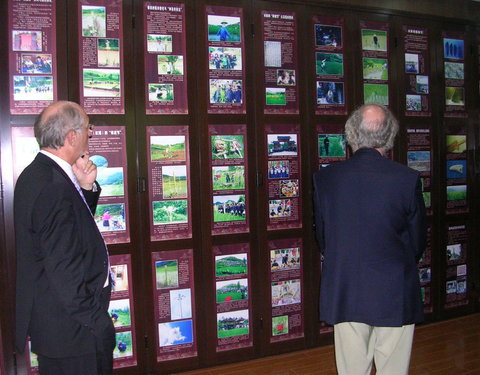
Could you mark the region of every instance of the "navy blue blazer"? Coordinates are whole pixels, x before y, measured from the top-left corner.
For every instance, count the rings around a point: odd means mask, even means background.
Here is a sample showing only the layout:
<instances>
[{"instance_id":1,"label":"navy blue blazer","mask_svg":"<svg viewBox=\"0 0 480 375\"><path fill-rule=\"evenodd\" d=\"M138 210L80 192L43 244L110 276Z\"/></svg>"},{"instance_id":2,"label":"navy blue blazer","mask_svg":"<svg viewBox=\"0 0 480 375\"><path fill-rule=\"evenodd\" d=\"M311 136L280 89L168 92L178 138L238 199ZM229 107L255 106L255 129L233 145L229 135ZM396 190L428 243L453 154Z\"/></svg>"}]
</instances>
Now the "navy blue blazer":
<instances>
[{"instance_id":1,"label":"navy blue blazer","mask_svg":"<svg viewBox=\"0 0 480 375\"><path fill-rule=\"evenodd\" d=\"M374 149L359 149L350 159L323 168L314 174L314 203L317 240L324 256L320 293L320 319L332 325L343 322L358 322L376 326L399 326L420 322L424 319L417 264L426 246L426 216L419 175L416 171L386 158Z\"/></svg>"},{"instance_id":2,"label":"navy blue blazer","mask_svg":"<svg viewBox=\"0 0 480 375\"><path fill-rule=\"evenodd\" d=\"M96 337L102 338L115 332L107 311L108 303L102 295L104 284L108 274L108 260L104 242L90 211L95 209L100 193L83 191L90 208L88 208L70 179L60 167L49 157L40 153L19 177L15 186L14 203L17 263L16 286L16 346L22 352L27 334L31 337L32 351L52 358L76 356L95 352Z\"/></svg>"}]
</instances>

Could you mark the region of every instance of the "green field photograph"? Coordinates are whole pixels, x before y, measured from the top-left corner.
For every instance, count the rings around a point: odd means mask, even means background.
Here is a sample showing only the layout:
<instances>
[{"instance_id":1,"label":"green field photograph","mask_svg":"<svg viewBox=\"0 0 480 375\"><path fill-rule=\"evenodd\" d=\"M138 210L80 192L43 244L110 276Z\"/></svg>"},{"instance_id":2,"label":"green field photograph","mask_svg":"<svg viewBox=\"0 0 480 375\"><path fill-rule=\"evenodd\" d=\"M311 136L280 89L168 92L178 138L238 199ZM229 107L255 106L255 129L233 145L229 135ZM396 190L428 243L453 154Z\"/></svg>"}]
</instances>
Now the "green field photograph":
<instances>
[{"instance_id":1,"label":"green field photograph","mask_svg":"<svg viewBox=\"0 0 480 375\"><path fill-rule=\"evenodd\" d=\"M242 275L247 273L247 253L240 253L242 254L223 255L215 257L215 269L216 277L220 277L236 275Z\"/></svg>"},{"instance_id":2,"label":"green field photograph","mask_svg":"<svg viewBox=\"0 0 480 375\"><path fill-rule=\"evenodd\" d=\"M382 80L388 80L388 59L368 58L363 58L363 79Z\"/></svg>"},{"instance_id":3,"label":"green field photograph","mask_svg":"<svg viewBox=\"0 0 480 375\"><path fill-rule=\"evenodd\" d=\"M346 149L345 134L318 134L318 155L320 158L333 157L346 158Z\"/></svg>"},{"instance_id":4,"label":"green field photograph","mask_svg":"<svg viewBox=\"0 0 480 375\"><path fill-rule=\"evenodd\" d=\"M97 6L81 5L82 23L82 37L106 37L106 8L103 6Z\"/></svg>"},{"instance_id":5,"label":"green field photograph","mask_svg":"<svg viewBox=\"0 0 480 375\"><path fill-rule=\"evenodd\" d=\"M424 203L426 208L430 208L431 206L431 192L423 192L422 195L423 195Z\"/></svg>"},{"instance_id":6,"label":"green field photograph","mask_svg":"<svg viewBox=\"0 0 480 375\"><path fill-rule=\"evenodd\" d=\"M240 159L244 158L244 135L211 135L211 146L212 158L213 160L220 159Z\"/></svg>"},{"instance_id":7,"label":"green field photograph","mask_svg":"<svg viewBox=\"0 0 480 375\"><path fill-rule=\"evenodd\" d=\"M343 76L344 72L343 63L343 54L331 53L324 53L316 52L316 74L320 75Z\"/></svg>"},{"instance_id":8,"label":"green field photograph","mask_svg":"<svg viewBox=\"0 0 480 375\"><path fill-rule=\"evenodd\" d=\"M288 323L288 315L282 315L284 316L272 317L272 336L276 336L286 334L288 334L289 330Z\"/></svg>"},{"instance_id":9,"label":"green field photograph","mask_svg":"<svg viewBox=\"0 0 480 375\"><path fill-rule=\"evenodd\" d=\"M123 167L118 167L106 168L97 166L97 181L101 187L101 197L114 196L124 196L124 174Z\"/></svg>"},{"instance_id":10,"label":"green field photograph","mask_svg":"<svg viewBox=\"0 0 480 375\"><path fill-rule=\"evenodd\" d=\"M128 357L133 355L132 336L132 331L125 331L123 332L116 332L116 345L113 354L113 358L119 358Z\"/></svg>"},{"instance_id":11,"label":"green field photograph","mask_svg":"<svg viewBox=\"0 0 480 375\"><path fill-rule=\"evenodd\" d=\"M120 69L83 69L83 93L85 97L119 97L121 94Z\"/></svg>"},{"instance_id":12,"label":"green field photograph","mask_svg":"<svg viewBox=\"0 0 480 375\"><path fill-rule=\"evenodd\" d=\"M186 165L176 165L172 166L162 166L162 182L163 198L169 199L176 198L187 198L187 188L187 172Z\"/></svg>"},{"instance_id":13,"label":"green field photograph","mask_svg":"<svg viewBox=\"0 0 480 375\"><path fill-rule=\"evenodd\" d=\"M188 221L187 200L167 200L165 201L153 201L153 219L154 225L161 225L179 223L187 223Z\"/></svg>"},{"instance_id":14,"label":"green field photograph","mask_svg":"<svg viewBox=\"0 0 480 375\"><path fill-rule=\"evenodd\" d=\"M245 195L241 194L242 195L233 195L213 196L213 220L215 223L220 222L238 221L242 221L246 220L246 212Z\"/></svg>"},{"instance_id":15,"label":"green field photograph","mask_svg":"<svg viewBox=\"0 0 480 375\"><path fill-rule=\"evenodd\" d=\"M248 278L240 279L222 281L216 281L216 302L219 303L230 302L248 299Z\"/></svg>"},{"instance_id":16,"label":"green field photograph","mask_svg":"<svg viewBox=\"0 0 480 375\"><path fill-rule=\"evenodd\" d=\"M157 55L157 67L159 75L184 75L184 67L183 56L179 55Z\"/></svg>"},{"instance_id":17,"label":"green field photograph","mask_svg":"<svg viewBox=\"0 0 480 375\"><path fill-rule=\"evenodd\" d=\"M455 185L451 186L447 186L446 188L447 194L447 201L453 201L466 200L467 196L467 186L465 185Z\"/></svg>"},{"instance_id":18,"label":"green field photograph","mask_svg":"<svg viewBox=\"0 0 480 375\"><path fill-rule=\"evenodd\" d=\"M163 261L155 261L156 279L156 289L177 288L178 286L178 260L167 260Z\"/></svg>"},{"instance_id":19,"label":"green field photograph","mask_svg":"<svg viewBox=\"0 0 480 375\"><path fill-rule=\"evenodd\" d=\"M152 162L165 161L186 161L186 153L185 136L150 136L150 156Z\"/></svg>"},{"instance_id":20,"label":"green field photograph","mask_svg":"<svg viewBox=\"0 0 480 375\"><path fill-rule=\"evenodd\" d=\"M286 105L286 89L284 88L265 88L266 102L267 105Z\"/></svg>"},{"instance_id":21,"label":"green field photograph","mask_svg":"<svg viewBox=\"0 0 480 375\"><path fill-rule=\"evenodd\" d=\"M388 85L384 84L364 84L364 104L372 103L376 103L385 105L389 105L388 89Z\"/></svg>"},{"instance_id":22,"label":"green field photograph","mask_svg":"<svg viewBox=\"0 0 480 375\"><path fill-rule=\"evenodd\" d=\"M111 317L113 323L115 327L125 327L131 325L131 319L130 304L129 299L122 299L118 300L111 300L109 306L108 311Z\"/></svg>"},{"instance_id":23,"label":"green field photograph","mask_svg":"<svg viewBox=\"0 0 480 375\"><path fill-rule=\"evenodd\" d=\"M387 32L379 30L361 29L362 49L364 50L383 51L387 51Z\"/></svg>"},{"instance_id":24,"label":"green field photograph","mask_svg":"<svg viewBox=\"0 0 480 375\"><path fill-rule=\"evenodd\" d=\"M213 166L212 169L212 177L213 189L214 191L229 190L245 190L245 175L244 177L245 170L245 166Z\"/></svg>"},{"instance_id":25,"label":"green field photograph","mask_svg":"<svg viewBox=\"0 0 480 375\"><path fill-rule=\"evenodd\" d=\"M231 337L245 335L249 334L249 311L245 309L237 311L227 312L217 314L217 336L220 340L222 338Z\"/></svg>"}]
</instances>

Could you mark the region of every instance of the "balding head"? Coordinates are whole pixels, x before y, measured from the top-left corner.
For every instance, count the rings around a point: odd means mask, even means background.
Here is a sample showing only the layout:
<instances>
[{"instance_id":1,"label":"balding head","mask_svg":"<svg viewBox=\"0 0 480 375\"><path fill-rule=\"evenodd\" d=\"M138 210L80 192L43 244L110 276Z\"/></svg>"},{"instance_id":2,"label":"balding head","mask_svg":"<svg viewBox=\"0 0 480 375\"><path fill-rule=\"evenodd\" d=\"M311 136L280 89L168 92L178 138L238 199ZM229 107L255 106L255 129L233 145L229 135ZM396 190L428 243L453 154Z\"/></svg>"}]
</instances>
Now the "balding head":
<instances>
[{"instance_id":1,"label":"balding head","mask_svg":"<svg viewBox=\"0 0 480 375\"><path fill-rule=\"evenodd\" d=\"M391 149L393 146L395 138L398 132L398 123L394 116L385 106L378 104L366 104L354 111L347 121L345 127L346 139L354 152L360 148L375 148L384 153Z\"/></svg>"}]
</instances>

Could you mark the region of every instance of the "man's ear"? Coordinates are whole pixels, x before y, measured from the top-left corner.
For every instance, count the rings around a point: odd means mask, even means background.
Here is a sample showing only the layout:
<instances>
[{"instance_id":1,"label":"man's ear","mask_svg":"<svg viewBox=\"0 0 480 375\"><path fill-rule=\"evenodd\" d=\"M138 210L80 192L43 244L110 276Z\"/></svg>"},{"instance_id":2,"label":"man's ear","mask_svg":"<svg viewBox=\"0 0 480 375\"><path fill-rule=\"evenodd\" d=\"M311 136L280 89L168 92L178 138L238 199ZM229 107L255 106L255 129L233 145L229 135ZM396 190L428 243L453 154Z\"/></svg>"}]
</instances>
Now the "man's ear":
<instances>
[{"instance_id":1,"label":"man's ear","mask_svg":"<svg viewBox=\"0 0 480 375\"><path fill-rule=\"evenodd\" d=\"M71 130L67 133L66 140L66 144L67 142L69 146L71 146L75 145L76 142L78 137L78 133L76 131L72 130Z\"/></svg>"}]
</instances>

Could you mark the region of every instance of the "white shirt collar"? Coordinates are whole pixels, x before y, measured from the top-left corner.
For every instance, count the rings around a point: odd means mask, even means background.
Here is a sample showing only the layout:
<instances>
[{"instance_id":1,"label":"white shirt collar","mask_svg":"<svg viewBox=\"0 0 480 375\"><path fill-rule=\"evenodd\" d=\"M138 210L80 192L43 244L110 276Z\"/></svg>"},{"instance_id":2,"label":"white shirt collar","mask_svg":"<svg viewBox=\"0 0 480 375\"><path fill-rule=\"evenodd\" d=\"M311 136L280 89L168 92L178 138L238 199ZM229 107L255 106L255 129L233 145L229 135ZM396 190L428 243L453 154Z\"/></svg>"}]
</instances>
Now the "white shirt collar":
<instances>
[{"instance_id":1,"label":"white shirt collar","mask_svg":"<svg viewBox=\"0 0 480 375\"><path fill-rule=\"evenodd\" d=\"M65 172L72 181L74 184L78 184L77 179L74 174L72 168L72 167L68 162L61 158L45 150L40 150L40 152L50 158L59 165L61 169Z\"/></svg>"}]
</instances>

